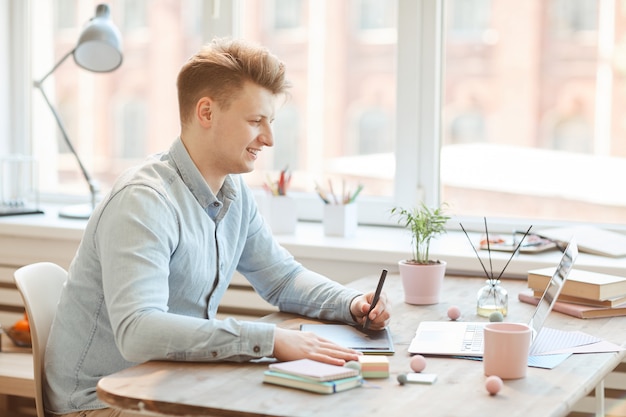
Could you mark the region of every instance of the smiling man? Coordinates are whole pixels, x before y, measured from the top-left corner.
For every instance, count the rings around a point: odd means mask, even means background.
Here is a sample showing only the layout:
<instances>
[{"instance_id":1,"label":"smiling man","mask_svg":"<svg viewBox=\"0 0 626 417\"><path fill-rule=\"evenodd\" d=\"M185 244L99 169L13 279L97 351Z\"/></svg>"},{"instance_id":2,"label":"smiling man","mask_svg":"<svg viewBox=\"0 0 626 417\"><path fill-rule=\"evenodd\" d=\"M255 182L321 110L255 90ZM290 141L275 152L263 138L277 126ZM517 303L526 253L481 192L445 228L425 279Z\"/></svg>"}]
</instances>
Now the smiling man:
<instances>
[{"instance_id":1,"label":"smiling man","mask_svg":"<svg viewBox=\"0 0 626 417\"><path fill-rule=\"evenodd\" d=\"M148 159L144 164L123 174L90 218L70 271L52 328L45 359L45 399L47 411L55 415L88 416L131 416L105 407L96 397L96 384L101 377L147 360L206 361L245 361L266 356L284 360L308 358L338 365L357 358L357 352L336 345L311 333L282 329L267 323L216 318L217 309L235 271L240 271L263 298L283 311L350 323L364 323L374 293L360 294L301 266L273 237L270 229L259 213L253 195L239 174L251 171L262 149L274 145L271 125L278 102L285 97L288 87L284 65L265 49L242 41L217 39L196 53L181 69L177 81L182 132L168 151ZM384 294L369 315L372 329L381 329L389 322L390 314Z\"/></svg>"}]
</instances>

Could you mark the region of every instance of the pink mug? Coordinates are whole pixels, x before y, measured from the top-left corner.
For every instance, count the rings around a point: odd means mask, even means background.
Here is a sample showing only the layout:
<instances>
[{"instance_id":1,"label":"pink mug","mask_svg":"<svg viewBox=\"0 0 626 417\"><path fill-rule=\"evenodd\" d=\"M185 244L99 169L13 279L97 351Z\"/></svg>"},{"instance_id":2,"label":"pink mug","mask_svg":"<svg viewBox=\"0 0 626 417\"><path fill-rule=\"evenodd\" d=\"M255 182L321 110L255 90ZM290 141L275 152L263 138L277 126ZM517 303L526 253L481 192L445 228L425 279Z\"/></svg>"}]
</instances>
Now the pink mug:
<instances>
[{"instance_id":1,"label":"pink mug","mask_svg":"<svg viewBox=\"0 0 626 417\"><path fill-rule=\"evenodd\" d=\"M503 379L516 379L525 377L527 372L529 351L530 347L532 331L528 325L520 323L497 322L485 325L484 332L484 351L483 356L484 372L486 376L496 375Z\"/></svg>"}]
</instances>

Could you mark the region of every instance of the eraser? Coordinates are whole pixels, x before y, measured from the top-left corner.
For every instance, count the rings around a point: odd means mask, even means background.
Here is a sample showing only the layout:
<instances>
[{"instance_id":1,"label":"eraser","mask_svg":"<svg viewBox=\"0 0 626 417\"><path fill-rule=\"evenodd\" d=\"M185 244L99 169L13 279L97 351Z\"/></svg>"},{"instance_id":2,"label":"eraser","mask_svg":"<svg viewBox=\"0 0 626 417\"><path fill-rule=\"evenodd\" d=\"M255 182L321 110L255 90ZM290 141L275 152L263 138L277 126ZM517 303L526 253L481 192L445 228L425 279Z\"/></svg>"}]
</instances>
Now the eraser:
<instances>
[{"instance_id":1,"label":"eraser","mask_svg":"<svg viewBox=\"0 0 626 417\"><path fill-rule=\"evenodd\" d=\"M376 355L360 355L358 359L361 366L361 374L363 378L389 378L389 361L386 356Z\"/></svg>"},{"instance_id":2,"label":"eraser","mask_svg":"<svg viewBox=\"0 0 626 417\"><path fill-rule=\"evenodd\" d=\"M432 384L437 380L437 374L429 373L406 373L406 382L409 383Z\"/></svg>"},{"instance_id":3,"label":"eraser","mask_svg":"<svg viewBox=\"0 0 626 417\"><path fill-rule=\"evenodd\" d=\"M389 364L389 360L388 360L387 356L381 355L358 355L358 362L363 366L378 366L388 368Z\"/></svg>"}]
</instances>

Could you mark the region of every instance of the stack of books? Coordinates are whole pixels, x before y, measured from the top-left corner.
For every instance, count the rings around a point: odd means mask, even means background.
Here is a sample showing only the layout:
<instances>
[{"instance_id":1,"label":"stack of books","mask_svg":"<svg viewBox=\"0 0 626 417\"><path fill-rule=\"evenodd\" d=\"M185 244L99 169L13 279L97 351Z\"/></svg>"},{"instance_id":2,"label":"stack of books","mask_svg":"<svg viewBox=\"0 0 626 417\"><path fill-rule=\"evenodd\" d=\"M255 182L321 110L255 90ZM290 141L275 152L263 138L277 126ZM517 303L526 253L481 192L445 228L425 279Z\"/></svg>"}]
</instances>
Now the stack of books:
<instances>
[{"instance_id":1,"label":"stack of books","mask_svg":"<svg viewBox=\"0 0 626 417\"><path fill-rule=\"evenodd\" d=\"M626 315L626 278L608 274L573 269L564 285L553 310L579 318L589 318L621 316ZM536 305L554 273L556 268L551 267L528 271L528 287L532 289L530 293L519 293L519 300Z\"/></svg>"},{"instance_id":2,"label":"stack of books","mask_svg":"<svg viewBox=\"0 0 626 417\"><path fill-rule=\"evenodd\" d=\"M361 386L363 382L360 372L356 369L328 364L308 359L297 360L270 364L268 369L264 374L263 382L293 388L324 394L330 394L347 390Z\"/></svg>"}]
</instances>

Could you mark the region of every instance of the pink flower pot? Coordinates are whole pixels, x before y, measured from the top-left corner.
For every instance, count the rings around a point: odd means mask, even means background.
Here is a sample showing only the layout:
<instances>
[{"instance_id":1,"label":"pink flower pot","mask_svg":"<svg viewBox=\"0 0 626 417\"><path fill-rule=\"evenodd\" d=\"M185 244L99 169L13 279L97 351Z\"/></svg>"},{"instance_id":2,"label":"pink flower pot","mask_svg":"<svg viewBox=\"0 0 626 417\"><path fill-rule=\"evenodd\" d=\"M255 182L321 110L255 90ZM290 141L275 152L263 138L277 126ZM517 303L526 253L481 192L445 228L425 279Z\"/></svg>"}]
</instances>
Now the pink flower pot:
<instances>
[{"instance_id":1,"label":"pink flower pot","mask_svg":"<svg viewBox=\"0 0 626 417\"><path fill-rule=\"evenodd\" d=\"M424 305L437 304L440 299L441 290L446 268L446 262L439 261L439 263L425 264L413 264L406 261L400 261L398 264L404 290L405 298L405 302L409 304L420 305Z\"/></svg>"}]
</instances>

